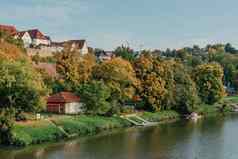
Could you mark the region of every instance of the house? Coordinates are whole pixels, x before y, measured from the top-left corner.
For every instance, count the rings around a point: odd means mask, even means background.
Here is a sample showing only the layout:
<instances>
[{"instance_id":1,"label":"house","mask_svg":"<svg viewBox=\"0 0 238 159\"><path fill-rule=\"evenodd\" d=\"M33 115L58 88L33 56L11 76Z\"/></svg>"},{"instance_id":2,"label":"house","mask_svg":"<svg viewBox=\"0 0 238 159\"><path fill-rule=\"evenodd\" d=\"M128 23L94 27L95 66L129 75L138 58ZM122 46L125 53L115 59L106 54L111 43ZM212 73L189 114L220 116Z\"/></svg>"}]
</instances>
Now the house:
<instances>
[{"instance_id":1,"label":"house","mask_svg":"<svg viewBox=\"0 0 238 159\"><path fill-rule=\"evenodd\" d=\"M23 31L15 33L14 38L17 39L21 39L23 41L25 49L26 48L30 47L31 43L32 45L32 40L30 34L26 31Z\"/></svg>"},{"instance_id":2,"label":"house","mask_svg":"<svg viewBox=\"0 0 238 159\"><path fill-rule=\"evenodd\" d=\"M32 30L17 32L14 34L14 38L17 39L21 39L23 41L25 48L28 48L33 46L35 47L40 45L44 45L49 46L51 44L51 40L49 36L46 36L41 32L37 29L34 29Z\"/></svg>"},{"instance_id":3,"label":"house","mask_svg":"<svg viewBox=\"0 0 238 159\"><path fill-rule=\"evenodd\" d=\"M77 114L83 112L83 106L81 102L80 104L80 97L70 92L60 92L60 93L52 95L53 96L48 97L47 104L47 111L52 113L67 114Z\"/></svg>"},{"instance_id":4,"label":"house","mask_svg":"<svg viewBox=\"0 0 238 159\"><path fill-rule=\"evenodd\" d=\"M41 32L37 29L32 29L34 30L29 30L27 31L29 34L32 40L32 45L37 46L41 44L46 45L50 45L51 43L50 38L47 36L46 36Z\"/></svg>"},{"instance_id":5,"label":"house","mask_svg":"<svg viewBox=\"0 0 238 159\"><path fill-rule=\"evenodd\" d=\"M10 35L12 35L16 33L17 33L16 27L11 25L0 25L0 30L1 32L5 32Z\"/></svg>"},{"instance_id":6,"label":"house","mask_svg":"<svg viewBox=\"0 0 238 159\"><path fill-rule=\"evenodd\" d=\"M96 51L95 55L98 61L104 61L111 60L114 56L115 58L115 54L111 51L108 51L100 50L98 51Z\"/></svg>"},{"instance_id":7,"label":"house","mask_svg":"<svg viewBox=\"0 0 238 159\"><path fill-rule=\"evenodd\" d=\"M78 52L82 55L88 54L89 52L88 47L86 41L87 40L71 40L63 42L64 48L70 50L70 51L74 51Z\"/></svg>"}]
</instances>

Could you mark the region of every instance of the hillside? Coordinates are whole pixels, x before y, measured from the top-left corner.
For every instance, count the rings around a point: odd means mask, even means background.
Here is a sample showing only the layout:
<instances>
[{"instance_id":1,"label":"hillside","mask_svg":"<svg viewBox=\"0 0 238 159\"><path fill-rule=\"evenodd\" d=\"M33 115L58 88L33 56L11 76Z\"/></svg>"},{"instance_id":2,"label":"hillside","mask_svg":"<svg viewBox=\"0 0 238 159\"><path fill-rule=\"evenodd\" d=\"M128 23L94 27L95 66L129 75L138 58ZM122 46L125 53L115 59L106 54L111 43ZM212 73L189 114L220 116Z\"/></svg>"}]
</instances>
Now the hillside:
<instances>
[{"instance_id":1,"label":"hillside","mask_svg":"<svg viewBox=\"0 0 238 159\"><path fill-rule=\"evenodd\" d=\"M23 50L19 48L14 44L12 44L8 42L4 41L6 40L1 40L0 43L0 59L15 60L23 58L26 58L27 57Z\"/></svg>"}]
</instances>

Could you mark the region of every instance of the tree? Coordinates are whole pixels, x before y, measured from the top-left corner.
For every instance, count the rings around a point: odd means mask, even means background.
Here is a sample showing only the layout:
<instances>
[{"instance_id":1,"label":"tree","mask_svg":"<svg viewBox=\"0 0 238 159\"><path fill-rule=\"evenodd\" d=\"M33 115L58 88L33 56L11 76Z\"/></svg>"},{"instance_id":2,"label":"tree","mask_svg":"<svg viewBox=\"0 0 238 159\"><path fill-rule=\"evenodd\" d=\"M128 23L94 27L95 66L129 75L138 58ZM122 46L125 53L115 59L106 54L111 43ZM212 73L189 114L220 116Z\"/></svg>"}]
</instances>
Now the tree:
<instances>
[{"instance_id":1,"label":"tree","mask_svg":"<svg viewBox=\"0 0 238 159\"><path fill-rule=\"evenodd\" d=\"M153 111L157 111L162 109L162 103L164 99L167 90L165 88L165 82L163 78L158 74L158 70L163 69L164 68L159 67L159 66L155 58L152 57L151 54L147 53L143 53L140 57L140 58L135 61L134 66L134 70L135 68L137 78L140 80L140 88L139 86L138 92L140 97L144 102L145 103L144 108Z\"/></svg>"},{"instance_id":2,"label":"tree","mask_svg":"<svg viewBox=\"0 0 238 159\"><path fill-rule=\"evenodd\" d=\"M229 43L228 42L225 46L225 51L232 54L236 54L237 52L237 50Z\"/></svg>"},{"instance_id":3,"label":"tree","mask_svg":"<svg viewBox=\"0 0 238 159\"><path fill-rule=\"evenodd\" d=\"M195 109L197 104L198 98L196 89L195 85L183 64L174 60L163 60L159 58L155 58L148 54L142 54L140 58L136 60L134 65L138 79L140 79L141 86L138 92L140 96L145 102L145 109L149 107L150 110L163 110L174 109L183 113L188 113Z\"/></svg>"},{"instance_id":4,"label":"tree","mask_svg":"<svg viewBox=\"0 0 238 159\"><path fill-rule=\"evenodd\" d=\"M131 62L135 60L136 56L136 53L133 51L134 50L128 47L122 46L121 47L117 47L114 52L116 56L120 57Z\"/></svg>"},{"instance_id":5,"label":"tree","mask_svg":"<svg viewBox=\"0 0 238 159\"><path fill-rule=\"evenodd\" d=\"M200 65L195 68L193 77L196 83L197 87L198 93L203 102L207 103L208 104L213 104L218 101L223 97L225 96L225 92L224 87L222 82L223 74L223 70L221 66L218 64L215 63L211 64L206 64Z\"/></svg>"},{"instance_id":6,"label":"tree","mask_svg":"<svg viewBox=\"0 0 238 159\"><path fill-rule=\"evenodd\" d=\"M99 115L103 115L107 114L110 110L112 108L109 100L110 100L111 93L110 88L109 88L101 81L92 81L86 84L83 84L78 87L76 91L80 96L82 100L82 101L85 105L86 111L88 114Z\"/></svg>"},{"instance_id":7,"label":"tree","mask_svg":"<svg viewBox=\"0 0 238 159\"><path fill-rule=\"evenodd\" d=\"M6 108L13 108L17 110L18 112L25 111L38 111L42 109L45 105L45 101L44 98L47 92L47 90L43 82L39 73L33 69L32 65L26 62L16 62L4 61L0 61L0 97L1 109Z\"/></svg>"},{"instance_id":8,"label":"tree","mask_svg":"<svg viewBox=\"0 0 238 159\"><path fill-rule=\"evenodd\" d=\"M94 67L93 72L93 79L97 80L101 80L105 82L106 85L110 88L112 92L112 96L111 98L115 99L121 103L122 104L127 100L133 99L132 98L135 92L135 88L136 88L138 84L138 79L137 81L136 76L132 66L128 61L124 60L121 58L114 58L114 59L107 61L105 61L101 63Z\"/></svg>"},{"instance_id":9,"label":"tree","mask_svg":"<svg viewBox=\"0 0 238 159\"><path fill-rule=\"evenodd\" d=\"M96 63L95 57L93 55L89 54L82 56L79 54L75 52L64 52L60 54L59 54L56 56L57 60L56 68L58 73L68 82L69 82L76 86L77 85L79 84L88 82L91 76L92 70L92 69Z\"/></svg>"},{"instance_id":10,"label":"tree","mask_svg":"<svg viewBox=\"0 0 238 159\"><path fill-rule=\"evenodd\" d=\"M172 105L171 104L173 110L174 109L184 114L190 113L195 110L197 109L198 104L199 100L195 83L194 82L186 70L186 68L181 63L175 62L174 63L172 62L173 67L172 72L173 70L173 82L172 87L167 86L166 88L168 88L168 92L174 92L172 93L173 95L174 101ZM164 70L168 70L170 68L168 67ZM168 99L173 100L171 97Z\"/></svg>"},{"instance_id":11,"label":"tree","mask_svg":"<svg viewBox=\"0 0 238 159\"><path fill-rule=\"evenodd\" d=\"M12 131L14 123L14 118L15 114L14 109L1 109L0 112L0 144L9 145L11 144L12 134L13 136Z\"/></svg>"}]
</instances>

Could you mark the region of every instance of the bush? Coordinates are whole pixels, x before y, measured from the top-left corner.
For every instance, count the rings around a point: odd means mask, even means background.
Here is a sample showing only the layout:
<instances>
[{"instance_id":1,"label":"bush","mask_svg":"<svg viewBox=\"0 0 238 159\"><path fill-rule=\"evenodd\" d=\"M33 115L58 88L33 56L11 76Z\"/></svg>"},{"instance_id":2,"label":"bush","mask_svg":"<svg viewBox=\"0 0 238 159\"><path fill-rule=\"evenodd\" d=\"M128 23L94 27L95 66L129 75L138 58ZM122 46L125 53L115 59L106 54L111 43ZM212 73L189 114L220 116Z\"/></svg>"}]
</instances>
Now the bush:
<instances>
[{"instance_id":1,"label":"bush","mask_svg":"<svg viewBox=\"0 0 238 159\"><path fill-rule=\"evenodd\" d=\"M1 110L0 115L0 144L2 144L9 145L11 140L12 134L13 124L14 114L14 110L6 109L5 110Z\"/></svg>"}]
</instances>

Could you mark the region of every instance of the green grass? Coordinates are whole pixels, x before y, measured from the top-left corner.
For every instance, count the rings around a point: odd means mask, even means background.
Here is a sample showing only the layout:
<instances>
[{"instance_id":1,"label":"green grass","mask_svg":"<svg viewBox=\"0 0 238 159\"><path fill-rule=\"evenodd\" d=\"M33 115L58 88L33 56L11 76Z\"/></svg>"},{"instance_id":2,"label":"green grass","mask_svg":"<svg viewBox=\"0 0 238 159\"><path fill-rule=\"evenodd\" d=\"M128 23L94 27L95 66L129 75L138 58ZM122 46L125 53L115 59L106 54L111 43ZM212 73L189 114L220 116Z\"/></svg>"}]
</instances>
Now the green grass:
<instances>
[{"instance_id":1,"label":"green grass","mask_svg":"<svg viewBox=\"0 0 238 159\"><path fill-rule=\"evenodd\" d=\"M95 134L96 133L105 130L109 130L115 128L119 128L126 127L130 126L130 123L117 117L107 117L91 116L87 116L81 115L83 116L68 117L60 118L54 121L59 126L60 126L69 134L76 134L80 136L85 135Z\"/></svg>"},{"instance_id":2,"label":"green grass","mask_svg":"<svg viewBox=\"0 0 238 159\"><path fill-rule=\"evenodd\" d=\"M160 122L166 120L176 119L180 118L180 114L175 111L164 111L160 112L152 113L148 112L144 112L142 116L141 117L149 121L154 122Z\"/></svg>"},{"instance_id":3,"label":"green grass","mask_svg":"<svg viewBox=\"0 0 238 159\"><path fill-rule=\"evenodd\" d=\"M31 123L21 124L15 123L12 133L13 135L11 143L15 146L25 146L33 144L38 144L46 142L56 141L60 139L66 138L68 134L69 135L77 136L90 135L95 134L101 131L108 130L115 128L121 128L130 126L130 123L120 118L116 117L107 117L91 116L87 116L81 115L83 116L57 116L53 122L46 120L34 121ZM58 128L60 127L63 128L67 135Z\"/></svg>"},{"instance_id":4,"label":"green grass","mask_svg":"<svg viewBox=\"0 0 238 159\"><path fill-rule=\"evenodd\" d=\"M223 101L225 102L229 102L238 104L238 96L228 96L224 98Z\"/></svg>"},{"instance_id":5,"label":"green grass","mask_svg":"<svg viewBox=\"0 0 238 159\"><path fill-rule=\"evenodd\" d=\"M52 123L48 121L44 120L40 121L33 122L35 123L33 124L25 124L27 125L21 124L15 124L12 132L13 136L11 141L13 145L18 146L24 146L32 144L37 144L45 142L55 141L64 137L64 134Z\"/></svg>"},{"instance_id":6,"label":"green grass","mask_svg":"<svg viewBox=\"0 0 238 159\"><path fill-rule=\"evenodd\" d=\"M199 114L204 115L206 116L207 115L215 115L219 113L219 110L217 106L213 105L212 105L203 104L199 106L197 111L195 111Z\"/></svg>"}]
</instances>

